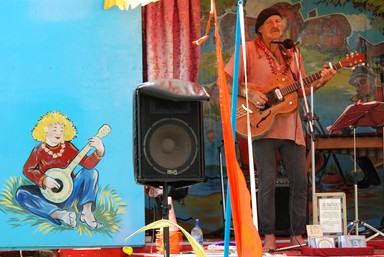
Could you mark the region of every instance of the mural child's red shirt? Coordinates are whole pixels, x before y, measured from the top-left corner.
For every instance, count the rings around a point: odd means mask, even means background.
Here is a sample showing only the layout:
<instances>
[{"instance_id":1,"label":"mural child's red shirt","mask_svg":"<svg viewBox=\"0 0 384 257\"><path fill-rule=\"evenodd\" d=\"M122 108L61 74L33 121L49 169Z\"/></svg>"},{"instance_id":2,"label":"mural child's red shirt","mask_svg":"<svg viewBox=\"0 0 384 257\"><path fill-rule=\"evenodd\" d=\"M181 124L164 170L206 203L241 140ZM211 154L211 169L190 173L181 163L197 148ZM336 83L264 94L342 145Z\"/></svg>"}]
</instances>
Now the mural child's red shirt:
<instances>
[{"instance_id":1,"label":"mural child's red shirt","mask_svg":"<svg viewBox=\"0 0 384 257\"><path fill-rule=\"evenodd\" d=\"M48 169L53 168L66 168L71 161L76 157L79 151L72 143L67 141L63 143L64 145L61 144L55 147L51 147L43 143L36 146L32 151L29 157L24 166L23 170L23 174L29 179L33 182L40 187L43 187L42 181L47 177L44 174ZM80 165L87 169L91 169L95 167L101 159L97 154L95 150L91 155L85 157L80 161ZM73 171L71 176L74 176ZM53 157L56 155L56 158Z\"/></svg>"}]
</instances>

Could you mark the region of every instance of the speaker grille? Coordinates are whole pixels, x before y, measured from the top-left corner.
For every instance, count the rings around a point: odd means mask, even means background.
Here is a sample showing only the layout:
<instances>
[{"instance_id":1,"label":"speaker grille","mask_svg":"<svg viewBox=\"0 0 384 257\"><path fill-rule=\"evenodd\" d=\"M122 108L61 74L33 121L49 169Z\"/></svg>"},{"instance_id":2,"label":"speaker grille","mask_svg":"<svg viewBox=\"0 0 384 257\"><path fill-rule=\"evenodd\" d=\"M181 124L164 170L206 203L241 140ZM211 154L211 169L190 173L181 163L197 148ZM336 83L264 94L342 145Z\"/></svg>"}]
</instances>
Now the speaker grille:
<instances>
[{"instance_id":1,"label":"speaker grille","mask_svg":"<svg viewBox=\"0 0 384 257\"><path fill-rule=\"evenodd\" d=\"M182 187L204 181L204 158L203 125L203 107L201 101L175 101L156 97L156 96L145 94L140 94L140 91L136 91L134 119L135 119L134 138L135 145L134 154L135 176L137 182L141 184L153 186L162 186L166 183L174 187Z\"/></svg>"},{"instance_id":2,"label":"speaker grille","mask_svg":"<svg viewBox=\"0 0 384 257\"><path fill-rule=\"evenodd\" d=\"M144 137L143 147L144 155L148 163L159 173L167 175L178 175L183 173L190 168L190 164L194 162L197 156L198 150L198 145L197 136L189 125L185 122L181 120L172 118L165 118L156 122L149 128Z\"/></svg>"}]
</instances>

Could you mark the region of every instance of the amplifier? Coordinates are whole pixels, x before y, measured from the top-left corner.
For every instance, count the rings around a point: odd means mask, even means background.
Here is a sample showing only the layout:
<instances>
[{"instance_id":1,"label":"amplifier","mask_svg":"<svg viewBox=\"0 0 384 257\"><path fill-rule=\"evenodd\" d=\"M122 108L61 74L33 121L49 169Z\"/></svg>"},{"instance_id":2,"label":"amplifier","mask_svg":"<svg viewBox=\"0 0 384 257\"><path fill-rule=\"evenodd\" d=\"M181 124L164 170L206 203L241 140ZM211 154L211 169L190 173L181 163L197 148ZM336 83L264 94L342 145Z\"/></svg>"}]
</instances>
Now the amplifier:
<instances>
[{"instance_id":1,"label":"amplifier","mask_svg":"<svg viewBox=\"0 0 384 257\"><path fill-rule=\"evenodd\" d=\"M279 187L289 187L289 181L287 177L278 177L276 180L276 186Z\"/></svg>"},{"instance_id":2,"label":"amplifier","mask_svg":"<svg viewBox=\"0 0 384 257\"><path fill-rule=\"evenodd\" d=\"M276 183L276 187L289 187L289 182L288 178L286 174L280 171L275 171L277 172ZM256 173L255 178L256 188L258 188L258 178ZM248 176L246 177L248 184L249 186L250 184L250 177Z\"/></svg>"},{"instance_id":3,"label":"amplifier","mask_svg":"<svg viewBox=\"0 0 384 257\"><path fill-rule=\"evenodd\" d=\"M289 182L288 178L284 177L278 177L276 180L276 187L289 187ZM259 182L258 178L255 179L256 187L257 188L258 188L258 184ZM248 185L250 185L250 181L246 181L248 182Z\"/></svg>"}]
</instances>

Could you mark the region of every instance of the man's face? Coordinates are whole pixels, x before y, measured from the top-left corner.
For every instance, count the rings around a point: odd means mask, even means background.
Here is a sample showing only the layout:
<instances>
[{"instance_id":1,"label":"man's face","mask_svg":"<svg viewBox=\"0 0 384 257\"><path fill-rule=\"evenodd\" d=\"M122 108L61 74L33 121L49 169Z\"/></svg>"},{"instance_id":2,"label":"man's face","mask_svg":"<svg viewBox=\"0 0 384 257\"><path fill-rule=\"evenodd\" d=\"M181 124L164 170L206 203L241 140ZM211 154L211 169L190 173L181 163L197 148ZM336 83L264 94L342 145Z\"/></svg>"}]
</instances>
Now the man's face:
<instances>
[{"instance_id":1,"label":"man's face","mask_svg":"<svg viewBox=\"0 0 384 257\"><path fill-rule=\"evenodd\" d=\"M362 96L368 96L372 91L372 82L365 76L357 76L352 82L352 83L355 88L357 93Z\"/></svg>"},{"instance_id":2,"label":"man's face","mask_svg":"<svg viewBox=\"0 0 384 257\"><path fill-rule=\"evenodd\" d=\"M263 38L269 40L267 41L279 40L283 34L284 28L285 30L285 25L283 19L278 15L273 15L267 19L260 28L259 30L261 33Z\"/></svg>"},{"instance_id":3,"label":"man's face","mask_svg":"<svg viewBox=\"0 0 384 257\"><path fill-rule=\"evenodd\" d=\"M64 127L62 124L58 123L54 123L47 127L47 134L46 143L51 146L55 146L63 142L64 134Z\"/></svg>"}]
</instances>

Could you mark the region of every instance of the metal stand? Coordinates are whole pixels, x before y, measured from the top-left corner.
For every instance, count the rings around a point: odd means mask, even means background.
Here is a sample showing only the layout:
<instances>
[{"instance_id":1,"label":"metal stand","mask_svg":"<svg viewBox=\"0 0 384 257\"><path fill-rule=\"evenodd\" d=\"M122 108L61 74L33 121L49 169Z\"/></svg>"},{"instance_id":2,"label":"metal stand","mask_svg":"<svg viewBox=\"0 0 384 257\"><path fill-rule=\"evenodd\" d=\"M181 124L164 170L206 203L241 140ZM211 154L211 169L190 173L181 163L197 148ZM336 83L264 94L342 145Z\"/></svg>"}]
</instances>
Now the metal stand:
<instances>
[{"instance_id":1,"label":"metal stand","mask_svg":"<svg viewBox=\"0 0 384 257\"><path fill-rule=\"evenodd\" d=\"M313 167L315 167L315 173L318 172L319 182L320 182L328 162L331 157L332 157L337 167L338 171L344 182L345 183L347 182L346 178L342 170L341 165L336 155L337 154L330 153L325 156L325 160L321 166L322 167L320 170L316 170L316 165L320 164L319 163L318 161ZM313 123L315 134L317 137L321 137L325 135L326 135L326 131L324 130L323 126L320 121L320 119L316 114L314 111L312 111ZM311 154L311 162L312 162L313 155L312 157L312 151L316 149L310 148ZM310 135L310 132L306 129L306 133ZM306 116L305 115L303 119L306 123ZM305 112L305 108L303 108L304 113ZM313 104L312 102L311 105ZM316 153L315 156L316 158Z\"/></svg>"},{"instance_id":2,"label":"metal stand","mask_svg":"<svg viewBox=\"0 0 384 257\"><path fill-rule=\"evenodd\" d=\"M170 206L168 203L168 189L167 182L164 182L163 193L163 203L161 207L162 211L162 218L168 220L169 218L169 211L171 207ZM164 253L164 257L169 257L170 255L169 233L169 227L164 227L163 230L163 237Z\"/></svg>"},{"instance_id":3,"label":"metal stand","mask_svg":"<svg viewBox=\"0 0 384 257\"><path fill-rule=\"evenodd\" d=\"M221 201L223 213L223 224L225 225L226 223L226 198L225 189L224 172L223 157L223 153L222 149L224 144L223 142L219 147L218 145L219 159L220 172L221 190L222 199ZM212 234L217 235L219 235L223 233L224 231L224 227L226 226L223 226L212 233ZM233 227L231 226L229 226L229 231L230 236L233 229Z\"/></svg>"},{"instance_id":4,"label":"metal stand","mask_svg":"<svg viewBox=\"0 0 384 257\"><path fill-rule=\"evenodd\" d=\"M355 208L355 220L351 223L353 223L353 225L348 233L350 235L354 228L355 230L355 234L358 235L359 233L359 224L363 225L363 226L368 228L376 233L365 240L368 241L380 235L384 237L384 233L380 231L374 227L368 224L363 221L359 220L358 209L358 187L357 174L356 147L356 128L353 128L354 148L354 188ZM383 134L383 143L384 143L384 132ZM383 144L383 148L384 148L384 144Z\"/></svg>"},{"instance_id":5,"label":"metal stand","mask_svg":"<svg viewBox=\"0 0 384 257\"><path fill-rule=\"evenodd\" d=\"M358 194L357 191L358 190L357 183L356 154L356 128L353 128L353 156L355 179L354 187L355 193L355 220L351 223L353 223L353 225L347 234L350 235L354 228L357 236L359 233L359 224L363 225L363 226L368 228L376 233L365 240L368 241L380 235L384 237L384 233L368 224L363 221L359 220ZM384 142L384 133L383 135L383 144ZM384 144L383 147L384 149Z\"/></svg>"},{"instance_id":6,"label":"metal stand","mask_svg":"<svg viewBox=\"0 0 384 257\"><path fill-rule=\"evenodd\" d=\"M279 248L275 249L271 249L267 252L272 252L285 251L290 250L301 247L308 245L306 244L298 244L296 245L295 245L284 247Z\"/></svg>"},{"instance_id":7,"label":"metal stand","mask_svg":"<svg viewBox=\"0 0 384 257\"><path fill-rule=\"evenodd\" d=\"M299 73L299 80L301 87L305 109L305 117L309 127L309 133L311 137L311 170L312 192L312 197L313 207L315 203L314 203L313 199L315 198L316 188L316 180L315 176L316 172L315 165L316 167L315 148L315 143L316 137L314 131L314 109L313 90L313 86L311 86L311 93L310 97L311 101L311 109L309 109L308 101L307 100L305 96L306 95L302 76L300 72ZM297 68L300 71L299 59L297 55L298 55L296 48L295 49L294 54L296 62ZM315 217L313 217L313 222L315 222Z\"/></svg>"},{"instance_id":8,"label":"metal stand","mask_svg":"<svg viewBox=\"0 0 384 257\"><path fill-rule=\"evenodd\" d=\"M348 233L349 235L354 228L357 236L359 233L359 229L358 225L360 224L370 229L377 233L366 240L368 241L377 236L380 235L384 236L384 233L364 222L359 220L358 205L358 194L357 175L356 136L356 128L365 126L368 127L384 127L384 121L383 117L384 111L384 102L369 102L367 103L361 103L353 105L348 106L345 110L331 127L330 129L331 131L345 128L349 128L353 129L354 149L354 187L355 209L355 220L353 221L353 225ZM383 135L383 145L384 143L384 133Z\"/></svg>"},{"instance_id":9,"label":"metal stand","mask_svg":"<svg viewBox=\"0 0 384 257\"><path fill-rule=\"evenodd\" d=\"M223 164L222 149L223 143L218 147L219 155L219 160L220 170L221 188L222 199L223 215L223 220L225 224L225 215L226 211L225 204L225 194L224 179Z\"/></svg>"}]
</instances>

